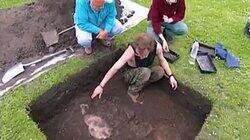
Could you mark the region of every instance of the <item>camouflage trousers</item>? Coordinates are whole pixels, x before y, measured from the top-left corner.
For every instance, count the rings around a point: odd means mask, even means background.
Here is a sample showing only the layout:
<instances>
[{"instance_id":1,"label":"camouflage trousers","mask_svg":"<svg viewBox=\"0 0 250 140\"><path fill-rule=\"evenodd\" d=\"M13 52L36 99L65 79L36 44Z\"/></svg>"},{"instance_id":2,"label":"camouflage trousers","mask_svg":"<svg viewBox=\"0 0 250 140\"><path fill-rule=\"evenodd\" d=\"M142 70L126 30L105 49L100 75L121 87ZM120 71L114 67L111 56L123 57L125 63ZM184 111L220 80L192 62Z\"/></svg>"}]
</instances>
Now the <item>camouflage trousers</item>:
<instances>
[{"instance_id":1,"label":"camouflage trousers","mask_svg":"<svg viewBox=\"0 0 250 140\"><path fill-rule=\"evenodd\" d=\"M130 69L125 70L125 71L123 74L125 81L129 83L128 92L129 94L136 95L140 92L143 88L144 87L149 84L157 81L161 79L164 75L164 71L162 67L158 66L155 66L151 68L142 67Z\"/></svg>"}]
</instances>

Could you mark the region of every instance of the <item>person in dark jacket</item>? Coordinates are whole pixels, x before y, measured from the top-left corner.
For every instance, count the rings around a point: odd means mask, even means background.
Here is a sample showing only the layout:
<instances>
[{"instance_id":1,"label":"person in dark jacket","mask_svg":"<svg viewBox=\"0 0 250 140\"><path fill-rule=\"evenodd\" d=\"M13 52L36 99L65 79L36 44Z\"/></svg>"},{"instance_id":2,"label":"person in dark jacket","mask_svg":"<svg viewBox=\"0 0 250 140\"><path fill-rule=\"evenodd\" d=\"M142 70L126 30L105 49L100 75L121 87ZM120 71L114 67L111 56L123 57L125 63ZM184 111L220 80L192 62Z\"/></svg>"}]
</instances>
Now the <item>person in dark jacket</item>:
<instances>
[{"instance_id":1,"label":"person in dark jacket","mask_svg":"<svg viewBox=\"0 0 250 140\"><path fill-rule=\"evenodd\" d=\"M148 14L148 24L147 31L149 35L162 44L164 51L169 51L168 45L167 43L168 41L172 41L174 36L177 35L182 35L187 33L188 29L187 25L183 22L185 15L186 6L185 5L185 0L152 0L152 2L149 13ZM162 32L162 27L164 28Z\"/></svg>"},{"instance_id":2,"label":"person in dark jacket","mask_svg":"<svg viewBox=\"0 0 250 140\"><path fill-rule=\"evenodd\" d=\"M163 52L161 44L157 42L151 37L147 33L143 33L135 38L134 42L129 44L128 47L120 58L112 67L106 74L103 79L95 89L91 97L92 99L98 96L101 98L103 91L103 89L107 82L114 76L117 71L123 67L123 75L126 81L129 85L127 93L131 98L133 102L137 102L142 103L137 100L138 96L142 90L146 85L159 80L166 74L169 78L169 81L173 89L177 89L177 82L173 75L173 74L166 60L163 55ZM160 66L152 66L154 59L157 56L160 62Z\"/></svg>"}]
</instances>

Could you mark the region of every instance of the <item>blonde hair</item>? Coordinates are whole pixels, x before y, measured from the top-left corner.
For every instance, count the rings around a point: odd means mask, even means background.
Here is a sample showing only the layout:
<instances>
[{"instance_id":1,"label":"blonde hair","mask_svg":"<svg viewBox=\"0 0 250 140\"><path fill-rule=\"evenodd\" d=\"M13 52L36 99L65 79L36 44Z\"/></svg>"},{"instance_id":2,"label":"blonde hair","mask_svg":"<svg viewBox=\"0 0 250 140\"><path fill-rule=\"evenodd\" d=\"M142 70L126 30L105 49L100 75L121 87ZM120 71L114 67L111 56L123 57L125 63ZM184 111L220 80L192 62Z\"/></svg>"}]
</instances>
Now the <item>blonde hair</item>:
<instances>
[{"instance_id":1,"label":"blonde hair","mask_svg":"<svg viewBox=\"0 0 250 140\"><path fill-rule=\"evenodd\" d=\"M155 48L154 48L156 44L156 41L146 33L141 33L139 34L135 37L133 43L132 41L132 45L134 48L147 49L151 51L151 52L154 51Z\"/></svg>"}]
</instances>

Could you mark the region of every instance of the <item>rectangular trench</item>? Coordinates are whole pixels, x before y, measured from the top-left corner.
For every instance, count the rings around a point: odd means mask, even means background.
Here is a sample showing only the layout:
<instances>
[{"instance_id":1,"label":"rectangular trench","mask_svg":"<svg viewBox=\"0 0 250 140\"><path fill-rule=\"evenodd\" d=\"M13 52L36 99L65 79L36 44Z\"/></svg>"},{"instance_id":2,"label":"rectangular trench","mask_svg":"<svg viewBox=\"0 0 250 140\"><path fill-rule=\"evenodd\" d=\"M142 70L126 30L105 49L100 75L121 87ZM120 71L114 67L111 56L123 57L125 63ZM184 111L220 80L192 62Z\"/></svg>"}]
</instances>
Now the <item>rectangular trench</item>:
<instances>
[{"instance_id":1,"label":"rectangular trench","mask_svg":"<svg viewBox=\"0 0 250 140\"><path fill-rule=\"evenodd\" d=\"M124 81L119 71L105 87L103 98L91 100L90 97L95 87L107 71L120 56L123 52L119 50L104 57L93 64L88 68L72 76L65 81L53 87L46 92L35 101L31 102L27 108L30 112L30 116L38 125L48 139L55 140L87 140L98 139L127 140L191 140L195 138L201 129L207 116L210 112L212 107L211 102L200 94L181 84L179 80L179 86L176 91L172 91L169 86L168 81L165 77L158 82L150 85L144 89L141 98L144 101L142 105L132 103L132 102L126 93L127 89L127 85Z\"/></svg>"}]
</instances>

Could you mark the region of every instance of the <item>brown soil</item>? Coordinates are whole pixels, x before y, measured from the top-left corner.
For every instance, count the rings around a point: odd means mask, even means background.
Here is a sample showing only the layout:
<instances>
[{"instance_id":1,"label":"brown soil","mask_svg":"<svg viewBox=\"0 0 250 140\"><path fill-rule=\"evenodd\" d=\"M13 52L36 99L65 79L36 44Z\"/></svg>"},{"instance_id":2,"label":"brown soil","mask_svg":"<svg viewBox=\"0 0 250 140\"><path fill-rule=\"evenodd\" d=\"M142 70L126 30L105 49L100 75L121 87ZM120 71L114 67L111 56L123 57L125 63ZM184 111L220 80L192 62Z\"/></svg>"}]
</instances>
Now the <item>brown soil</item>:
<instances>
[{"instance_id":1,"label":"brown soil","mask_svg":"<svg viewBox=\"0 0 250 140\"><path fill-rule=\"evenodd\" d=\"M74 6L75 0L38 0L38 2L27 5L17 8L4 10L0 10L0 42L1 46L0 57L0 76L7 69L11 66L18 62L25 61L27 58L40 57L46 54L51 50L55 51L70 46L76 46L76 40L74 30L67 32L60 36L59 43L51 47L55 49L50 49L46 47L42 39L40 32L47 31L55 29L59 32L73 25L73 18ZM117 17L120 17L120 12ZM119 10L119 7L121 6L117 6Z\"/></svg>"},{"instance_id":2,"label":"brown soil","mask_svg":"<svg viewBox=\"0 0 250 140\"><path fill-rule=\"evenodd\" d=\"M36 56L41 55L48 53L48 49L45 45L40 34L41 31L46 31L50 30L54 28L59 31L72 25L72 13L73 1L69 1L65 0L64 1L58 0L53 1L49 0L41 0L36 3L28 5L18 8L7 10L0 10L0 26L1 24L0 33L1 31L0 38L1 47L0 58L0 66L9 66L18 61L22 61L23 59ZM74 31L65 34L61 37L59 45L53 46L58 49L65 46L74 44Z\"/></svg>"},{"instance_id":3,"label":"brown soil","mask_svg":"<svg viewBox=\"0 0 250 140\"><path fill-rule=\"evenodd\" d=\"M127 87L126 83L124 83L121 74L119 73L108 83L105 89L103 97L100 99L91 100L90 96L94 88L106 72L122 52L118 51L97 62L89 68L71 77L67 81L56 86L49 90L36 101L30 104L28 109L33 120L38 123L40 128L44 132L48 139L63 139L67 140L72 139L94 139L90 134L84 119L89 115L95 115L101 117L109 125L111 132L109 139L120 140L133 140L137 139L150 140L176 140L180 139L187 140L194 139L199 132L204 122L212 107L210 102L198 93L180 84L177 91L172 91L169 86L167 78L162 80L145 88L141 97L144 103L141 105L132 103L132 102L126 93ZM88 106L83 110L82 106Z\"/></svg>"}]
</instances>

